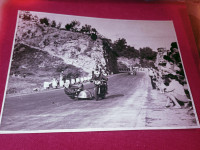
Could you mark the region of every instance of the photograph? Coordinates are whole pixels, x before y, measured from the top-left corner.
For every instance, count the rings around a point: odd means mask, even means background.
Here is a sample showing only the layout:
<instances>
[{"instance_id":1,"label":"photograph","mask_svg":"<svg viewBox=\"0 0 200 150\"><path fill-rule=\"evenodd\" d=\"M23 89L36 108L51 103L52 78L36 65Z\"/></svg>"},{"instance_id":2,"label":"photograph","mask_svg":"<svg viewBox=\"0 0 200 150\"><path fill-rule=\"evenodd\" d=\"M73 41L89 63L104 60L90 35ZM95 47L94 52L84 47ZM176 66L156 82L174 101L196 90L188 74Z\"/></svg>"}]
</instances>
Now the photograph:
<instances>
[{"instance_id":1,"label":"photograph","mask_svg":"<svg viewBox=\"0 0 200 150\"><path fill-rule=\"evenodd\" d=\"M137 130L174 129L188 129L199 128L199 122L189 84L184 67L184 62L181 56L181 50L179 46L174 25L172 20L132 20L103 18L99 18L42 12L19 10L17 16L16 26L14 36L11 55L1 112L0 125L0 133L33 133L99 131Z\"/></svg>"}]
</instances>

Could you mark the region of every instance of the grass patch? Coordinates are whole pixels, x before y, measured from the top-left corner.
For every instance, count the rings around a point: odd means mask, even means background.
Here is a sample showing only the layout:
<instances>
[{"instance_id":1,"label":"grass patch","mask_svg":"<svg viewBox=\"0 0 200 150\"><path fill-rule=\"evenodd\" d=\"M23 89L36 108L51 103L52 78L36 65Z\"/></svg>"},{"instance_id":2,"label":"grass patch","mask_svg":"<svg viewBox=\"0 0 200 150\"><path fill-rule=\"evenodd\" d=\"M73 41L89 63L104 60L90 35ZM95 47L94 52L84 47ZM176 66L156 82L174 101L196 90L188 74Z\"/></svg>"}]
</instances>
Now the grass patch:
<instances>
[{"instance_id":1,"label":"grass patch","mask_svg":"<svg viewBox=\"0 0 200 150\"><path fill-rule=\"evenodd\" d=\"M33 89L37 88L39 92L40 91L43 90L43 83L45 80L45 78L37 77L25 77L27 78L19 77L12 77L12 75L9 79L8 85L6 93L9 94L26 94L36 92Z\"/></svg>"}]
</instances>

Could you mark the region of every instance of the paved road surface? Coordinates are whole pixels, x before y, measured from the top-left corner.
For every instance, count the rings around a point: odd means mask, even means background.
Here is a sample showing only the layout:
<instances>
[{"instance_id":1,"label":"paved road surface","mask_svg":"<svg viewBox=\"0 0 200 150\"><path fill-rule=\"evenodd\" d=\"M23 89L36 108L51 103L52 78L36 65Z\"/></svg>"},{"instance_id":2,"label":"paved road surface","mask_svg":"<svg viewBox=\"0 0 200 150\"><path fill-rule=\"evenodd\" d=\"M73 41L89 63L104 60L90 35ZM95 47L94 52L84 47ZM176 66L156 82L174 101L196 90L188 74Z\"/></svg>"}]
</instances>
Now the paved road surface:
<instances>
[{"instance_id":1,"label":"paved road surface","mask_svg":"<svg viewBox=\"0 0 200 150\"><path fill-rule=\"evenodd\" d=\"M148 76L143 72L138 72L136 76L132 76L125 73L111 76L108 82L109 93L105 99L97 101L93 100L82 100L76 101L71 99L66 95L64 93L63 89L47 91L47 92L11 97L12 96L6 98L0 130L19 131L26 130L39 130L62 129L77 129L102 128L106 129L107 128L111 129L120 128L127 129L151 127L163 127L192 126L196 125L195 117L187 114L187 109L167 109L164 107L166 100L164 95L159 93L158 91L152 90ZM94 85L90 84L85 86L86 88L90 88ZM176 122L173 122L175 118Z\"/></svg>"}]
</instances>

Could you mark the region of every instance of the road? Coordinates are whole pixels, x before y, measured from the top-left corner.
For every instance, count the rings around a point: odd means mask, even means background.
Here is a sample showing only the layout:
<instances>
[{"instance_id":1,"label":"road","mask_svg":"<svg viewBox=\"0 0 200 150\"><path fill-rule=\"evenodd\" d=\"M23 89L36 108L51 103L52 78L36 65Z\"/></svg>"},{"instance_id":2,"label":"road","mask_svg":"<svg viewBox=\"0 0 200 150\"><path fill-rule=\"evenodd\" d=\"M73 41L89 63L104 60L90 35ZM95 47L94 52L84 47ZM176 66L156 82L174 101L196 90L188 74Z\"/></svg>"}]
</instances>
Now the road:
<instances>
[{"instance_id":1,"label":"road","mask_svg":"<svg viewBox=\"0 0 200 150\"><path fill-rule=\"evenodd\" d=\"M158 92L159 91L152 90L150 80L145 72L138 72L136 76L129 75L126 73L114 75L109 78L108 85L109 92L105 99L97 101L93 100L80 100L76 101L71 99L65 94L63 89L53 90L33 94L17 96L8 96L5 100L3 115L0 130L5 131L27 131L61 129L111 129L130 129L152 127L172 127L195 126L196 124L195 117L187 114L187 109L166 109L165 107L166 97ZM87 84L85 88L91 88L92 84ZM177 122L173 122L175 118Z\"/></svg>"}]
</instances>

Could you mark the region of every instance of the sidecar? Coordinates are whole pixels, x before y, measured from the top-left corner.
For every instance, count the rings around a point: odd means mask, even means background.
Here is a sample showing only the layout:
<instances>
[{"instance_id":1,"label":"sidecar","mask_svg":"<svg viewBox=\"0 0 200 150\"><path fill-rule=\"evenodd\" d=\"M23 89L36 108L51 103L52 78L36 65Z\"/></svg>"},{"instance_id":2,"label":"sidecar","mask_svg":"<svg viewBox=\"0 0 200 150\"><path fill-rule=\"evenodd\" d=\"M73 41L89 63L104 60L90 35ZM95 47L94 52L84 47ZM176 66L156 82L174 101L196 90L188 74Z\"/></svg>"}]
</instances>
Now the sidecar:
<instances>
[{"instance_id":1,"label":"sidecar","mask_svg":"<svg viewBox=\"0 0 200 150\"><path fill-rule=\"evenodd\" d=\"M83 84L74 84L73 86L71 83L67 89L65 86L64 90L65 94L69 96L69 97L73 99L77 98L78 94L82 91L83 91L84 87L83 88Z\"/></svg>"},{"instance_id":2,"label":"sidecar","mask_svg":"<svg viewBox=\"0 0 200 150\"><path fill-rule=\"evenodd\" d=\"M77 97L79 99L89 99L89 100L93 99L93 96L91 92L87 90L84 90L80 92Z\"/></svg>"},{"instance_id":3,"label":"sidecar","mask_svg":"<svg viewBox=\"0 0 200 150\"><path fill-rule=\"evenodd\" d=\"M76 84L72 85L68 85L70 86L67 88L65 86L64 91L66 95L67 95L72 99L78 100L79 99L92 99L93 97L91 93L92 92L90 92L86 90L84 90L84 88L83 84Z\"/></svg>"}]
</instances>

